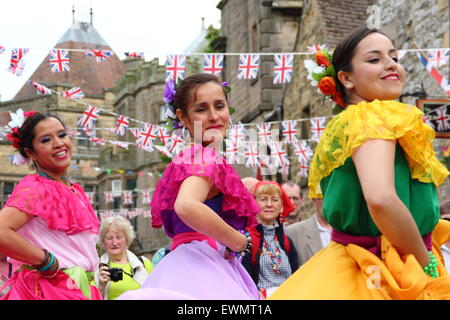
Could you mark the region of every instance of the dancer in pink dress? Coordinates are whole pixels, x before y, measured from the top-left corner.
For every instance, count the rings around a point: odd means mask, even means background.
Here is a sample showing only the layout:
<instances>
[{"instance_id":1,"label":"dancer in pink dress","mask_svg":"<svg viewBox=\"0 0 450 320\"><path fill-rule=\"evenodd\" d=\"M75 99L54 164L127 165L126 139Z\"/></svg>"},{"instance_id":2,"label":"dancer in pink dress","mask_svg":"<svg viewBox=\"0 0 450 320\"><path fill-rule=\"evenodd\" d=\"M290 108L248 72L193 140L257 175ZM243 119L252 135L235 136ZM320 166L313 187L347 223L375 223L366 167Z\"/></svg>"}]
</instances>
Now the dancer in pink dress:
<instances>
[{"instance_id":1,"label":"dancer in pink dress","mask_svg":"<svg viewBox=\"0 0 450 320\"><path fill-rule=\"evenodd\" d=\"M32 111L24 113L20 109L15 113L11 113L12 120L9 125L13 131L7 137L23 158L36 169L37 173L26 176L17 185L4 206L0 211L0 254L7 256L15 272L0 292L7 292L1 299L20 300L55 300L102 299L98 289L88 283L93 280L93 271L98 270L99 260L96 247L99 229L99 221L81 186L66 178L66 170L71 165L72 145L63 123L57 117Z\"/></svg>"},{"instance_id":2,"label":"dancer in pink dress","mask_svg":"<svg viewBox=\"0 0 450 320\"><path fill-rule=\"evenodd\" d=\"M225 136L229 118L229 110L226 97L226 89L216 76L209 74L196 74L184 79L174 95L175 113L182 124L193 138L188 146L176 156L165 170L163 176L157 184L151 204L153 228L164 226L164 231L172 240L171 251L159 262L140 289L126 292L118 299L196 299L225 300L229 299L244 300L259 299L259 294L255 284L240 262L237 253L248 251L251 247L249 240L243 233L246 227L257 225L255 217L260 208L242 183L235 169L220 156L217 151Z\"/></svg>"}]
</instances>

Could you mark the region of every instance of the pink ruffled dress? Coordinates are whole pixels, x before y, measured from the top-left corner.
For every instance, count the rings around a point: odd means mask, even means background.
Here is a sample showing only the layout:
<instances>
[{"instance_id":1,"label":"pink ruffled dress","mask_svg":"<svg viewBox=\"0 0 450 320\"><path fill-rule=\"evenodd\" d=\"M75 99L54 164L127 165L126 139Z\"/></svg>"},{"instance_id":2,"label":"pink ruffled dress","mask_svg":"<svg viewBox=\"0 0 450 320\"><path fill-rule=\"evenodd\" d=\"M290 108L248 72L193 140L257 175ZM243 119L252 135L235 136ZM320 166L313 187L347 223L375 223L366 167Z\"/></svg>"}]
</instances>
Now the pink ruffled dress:
<instances>
[{"instance_id":1,"label":"pink ruffled dress","mask_svg":"<svg viewBox=\"0 0 450 320\"><path fill-rule=\"evenodd\" d=\"M26 268L21 268L25 263L8 257L9 262L13 264L13 269L17 270L5 285L10 290L1 299L22 300L47 300L102 299L98 288L88 285L93 272L98 269L99 259L96 249L99 230L99 221L81 186L75 183L70 188L59 182L33 173L23 178L16 187L6 203L5 207L14 207L27 214L33 215L32 219L16 232L28 241L39 248L44 248L53 253L59 262L60 270L54 278L48 279L41 276L40 272Z\"/></svg>"},{"instance_id":2,"label":"pink ruffled dress","mask_svg":"<svg viewBox=\"0 0 450 320\"><path fill-rule=\"evenodd\" d=\"M224 258L225 247L214 239L201 234L184 224L174 210L174 204L181 184L189 176L202 176L209 177L220 192L218 196L205 201L206 205L219 215L223 220L236 229L244 231L247 227L257 225L256 216L260 209L253 197L243 185L240 178L234 168L228 164L214 150L197 145L185 149L178 155L166 169L163 176L158 183L151 203L152 213L152 224L156 229L164 225L164 231L172 240L171 252L162 259L150 274L140 289L126 292L119 299L133 300L138 299L194 299L217 300L256 300L260 298L256 286L238 258L233 258L228 260Z\"/></svg>"}]
</instances>

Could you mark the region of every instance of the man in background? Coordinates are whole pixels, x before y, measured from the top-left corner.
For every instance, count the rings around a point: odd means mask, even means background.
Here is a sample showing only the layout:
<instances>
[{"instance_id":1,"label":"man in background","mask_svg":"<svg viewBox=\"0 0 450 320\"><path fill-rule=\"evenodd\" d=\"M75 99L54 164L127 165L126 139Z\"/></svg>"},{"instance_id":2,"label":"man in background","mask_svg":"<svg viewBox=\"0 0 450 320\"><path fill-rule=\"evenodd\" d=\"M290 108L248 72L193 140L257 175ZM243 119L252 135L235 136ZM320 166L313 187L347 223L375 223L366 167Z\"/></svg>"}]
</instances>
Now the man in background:
<instances>
[{"instance_id":1,"label":"man in background","mask_svg":"<svg viewBox=\"0 0 450 320\"><path fill-rule=\"evenodd\" d=\"M291 225L300 221L301 219L300 212L301 214L301 209L304 203L301 188L295 183L291 181L282 184L282 188L286 193L295 207L295 210L286 217L284 225L287 226Z\"/></svg>"}]
</instances>

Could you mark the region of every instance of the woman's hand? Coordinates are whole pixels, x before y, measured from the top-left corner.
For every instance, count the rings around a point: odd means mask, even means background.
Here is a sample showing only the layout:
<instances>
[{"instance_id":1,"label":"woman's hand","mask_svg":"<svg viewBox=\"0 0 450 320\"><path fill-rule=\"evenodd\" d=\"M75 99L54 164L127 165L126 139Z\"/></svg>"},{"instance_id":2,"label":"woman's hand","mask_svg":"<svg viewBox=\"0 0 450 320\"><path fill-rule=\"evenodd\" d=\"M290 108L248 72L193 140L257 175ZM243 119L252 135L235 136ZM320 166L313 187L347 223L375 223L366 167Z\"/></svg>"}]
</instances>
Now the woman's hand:
<instances>
[{"instance_id":1,"label":"woman's hand","mask_svg":"<svg viewBox=\"0 0 450 320\"><path fill-rule=\"evenodd\" d=\"M111 281L110 277L109 266L106 264L101 263L100 266L98 273L99 283L99 289L102 293L103 292L108 282Z\"/></svg>"}]
</instances>

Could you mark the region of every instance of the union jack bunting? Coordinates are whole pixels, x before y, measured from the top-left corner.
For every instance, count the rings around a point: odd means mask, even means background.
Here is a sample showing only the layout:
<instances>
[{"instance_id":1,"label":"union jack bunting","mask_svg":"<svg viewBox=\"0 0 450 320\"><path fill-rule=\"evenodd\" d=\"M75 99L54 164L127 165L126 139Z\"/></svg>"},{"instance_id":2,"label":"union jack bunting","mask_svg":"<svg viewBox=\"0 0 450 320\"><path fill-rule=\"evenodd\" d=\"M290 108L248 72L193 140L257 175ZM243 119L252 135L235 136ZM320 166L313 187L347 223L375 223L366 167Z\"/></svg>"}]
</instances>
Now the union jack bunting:
<instances>
[{"instance_id":1,"label":"union jack bunting","mask_svg":"<svg viewBox=\"0 0 450 320\"><path fill-rule=\"evenodd\" d=\"M293 143L298 140L297 137L297 131L296 124L297 126L297 121L293 120L289 120L285 121L282 121L282 135L285 139L285 141L289 143Z\"/></svg>"},{"instance_id":2,"label":"union jack bunting","mask_svg":"<svg viewBox=\"0 0 450 320\"><path fill-rule=\"evenodd\" d=\"M142 198L142 204L148 204L152 201L151 200L150 190L141 190Z\"/></svg>"},{"instance_id":3,"label":"union jack bunting","mask_svg":"<svg viewBox=\"0 0 450 320\"><path fill-rule=\"evenodd\" d=\"M63 92L63 97L75 100L79 100L84 97L84 93L79 87L75 87Z\"/></svg>"},{"instance_id":4,"label":"union jack bunting","mask_svg":"<svg viewBox=\"0 0 450 320\"><path fill-rule=\"evenodd\" d=\"M302 140L298 140L293 143L294 148L294 152L297 156L299 162L309 162L311 159L313 155L313 151L312 150L306 142L307 141Z\"/></svg>"},{"instance_id":5,"label":"union jack bunting","mask_svg":"<svg viewBox=\"0 0 450 320\"><path fill-rule=\"evenodd\" d=\"M50 51L49 58L50 68L52 72L55 72L70 71L70 67L69 50L53 49L51 50Z\"/></svg>"},{"instance_id":6,"label":"union jack bunting","mask_svg":"<svg viewBox=\"0 0 450 320\"><path fill-rule=\"evenodd\" d=\"M151 217L151 210L145 210L143 213L144 217Z\"/></svg>"},{"instance_id":7,"label":"union jack bunting","mask_svg":"<svg viewBox=\"0 0 450 320\"><path fill-rule=\"evenodd\" d=\"M234 145L237 145L238 142L240 142L244 141L246 136L245 133L244 129L242 125L233 125L228 132L228 134L229 138Z\"/></svg>"},{"instance_id":8,"label":"union jack bunting","mask_svg":"<svg viewBox=\"0 0 450 320\"><path fill-rule=\"evenodd\" d=\"M259 141L260 143L269 144L272 140L272 135L271 124L269 123L260 123L262 124L257 124L258 133Z\"/></svg>"},{"instance_id":9,"label":"union jack bunting","mask_svg":"<svg viewBox=\"0 0 450 320\"><path fill-rule=\"evenodd\" d=\"M11 65L10 66L8 69L8 71L15 75L19 77L22 76L23 71L24 71L25 66L25 62L22 58L21 60L19 60L17 64Z\"/></svg>"},{"instance_id":10,"label":"union jack bunting","mask_svg":"<svg viewBox=\"0 0 450 320\"><path fill-rule=\"evenodd\" d=\"M101 109L91 105L88 105L87 109L85 110L80 118L77 123L77 124L87 128L89 129L93 128L101 110Z\"/></svg>"},{"instance_id":11,"label":"union jack bunting","mask_svg":"<svg viewBox=\"0 0 450 320\"><path fill-rule=\"evenodd\" d=\"M232 140L227 139L225 140L226 146L226 150L224 156L228 164L236 164L240 163L238 161L238 144L233 142Z\"/></svg>"},{"instance_id":12,"label":"union jack bunting","mask_svg":"<svg viewBox=\"0 0 450 320\"><path fill-rule=\"evenodd\" d=\"M106 144L105 139L97 137L93 137L89 139L91 140L90 141L94 143L99 144L104 146Z\"/></svg>"},{"instance_id":13,"label":"union jack bunting","mask_svg":"<svg viewBox=\"0 0 450 320\"><path fill-rule=\"evenodd\" d=\"M449 129L450 129L449 115L447 113L447 105L443 105L445 106L440 107L435 110L437 114L437 116L432 120L435 120L437 124L437 131L445 131Z\"/></svg>"},{"instance_id":14,"label":"union jack bunting","mask_svg":"<svg viewBox=\"0 0 450 320\"><path fill-rule=\"evenodd\" d=\"M447 94L450 94L450 84L449 80L444 77L441 73L424 58L421 56L420 52L416 52L418 57L421 62L425 67L430 74L438 83Z\"/></svg>"},{"instance_id":15,"label":"union jack bunting","mask_svg":"<svg viewBox=\"0 0 450 320\"><path fill-rule=\"evenodd\" d=\"M95 193L93 192L85 192L86 195L88 199L91 204L94 204L95 200Z\"/></svg>"},{"instance_id":16,"label":"union jack bunting","mask_svg":"<svg viewBox=\"0 0 450 320\"><path fill-rule=\"evenodd\" d=\"M128 142L118 141L109 141L110 144L115 145L128 150L129 143Z\"/></svg>"},{"instance_id":17,"label":"union jack bunting","mask_svg":"<svg viewBox=\"0 0 450 320\"><path fill-rule=\"evenodd\" d=\"M0 56L3 52L4 54L5 49L6 50L4 46L2 45L0 45Z\"/></svg>"},{"instance_id":18,"label":"union jack bunting","mask_svg":"<svg viewBox=\"0 0 450 320\"><path fill-rule=\"evenodd\" d=\"M317 117L319 118L314 118L310 120L311 124L311 140L318 141L319 141L325 129L326 125L326 118L324 117Z\"/></svg>"},{"instance_id":19,"label":"union jack bunting","mask_svg":"<svg viewBox=\"0 0 450 320\"><path fill-rule=\"evenodd\" d=\"M294 56L291 54L276 54L274 57L274 84L278 84L291 82L290 81L292 76Z\"/></svg>"},{"instance_id":20,"label":"union jack bunting","mask_svg":"<svg viewBox=\"0 0 450 320\"><path fill-rule=\"evenodd\" d=\"M168 151L172 154L177 154L181 151L183 147L184 141L181 137L174 133L173 133L167 145Z\"/></svg>"},{"instance_id":21,"label":"union jack bunting","mask_svg":"<svg viewBox=\"0 0 450 320\"><path fill-rule=\"evenodd\" d=\"M280 172L282 176L288 176L289 174L289 172L290 166L283 166L285 167L281 167L279 171Z\"/></svg>"},{"instance_id":22,"label":"union jack bunting","mask_svg":"<svg viewBox=\"0 0 450 320\"><path fill-rule=\"evenodd\" d=\"M139 137L139 133L140 129L138 128L129 128L129 130L134 137L137 138Z\"/></svg>"},{"instance_id":23,"label":"union jack bunting","mask_svg":"<svg viewBox=\"0 0 450 320\"><path fill-rule=\"evenodd\" d=\"M134 203L133 202L133 198L132 191L123 191L122 194L123 192L122 197L124 206L125 205Z\"/></svg>"},{"instance_id":24,"label":"union jack bunting","mask_svg":"<svg viewBox=\"0 0 450 320\"><path fill-rule=\"evenodd\" d=\"M300 161L299 164L297 176L303 177L307 178L308 177L309 167L307 162Z\"/></svg>"},{"instance_id":25,"label":"union jack bunting","mask_svg":"<svg viewBox=\"0 0 450 320\"><path fill-rule=\"evenodd\" d=\"M172 158L173 156L169 151L167 147L166 146L154 145L153 147L157 149L159 151L164 155L167 157Z\"/></svg>"},{"instance_id":26,"label":"union jack bunting","mask_svg":"<svg viewBox=\"0 0 450 320\"><path fill-rule=\"evenodd\" d=\"M25 62L22 58L29 52L29 48L13 48L12 51L10 63L8 70L10 72L16 75L17 76L21 76L25 66Z\"/></svg>"},{"instance_id":27,"label":"union jack bunting","mask_svg":"<svg viewBox=\"0 0 450 320\"><path fill-rule=\"evenodd\" d=\"M157 133L158 137L164 145L167 145L167 142L168 144L171 137L169 132L166 128L160 127L157 129Z\"/></svg>"},{"instance_id":28,"label":"union jack bunting","mask_svg":"<svg viewBox=\"0 0 450 320\"><path fill-rule=\"evenodd\" d=\"M400 60L404 57L407 52L406 50L400 50L402 49L398 50L397 51L397 56L398 60Z\"/></svg>"},{"instance_id":29,"label":"union jack bunting","mask_svg":"<svg viewBox=\"0 0 450 320\"><path fill-rule=\"evenodd\" d=\"M143 213L143 209L141 208L135 208L135 216L141 216Z\"/></svg>"},{"instance_id":30,"label":"union jack bunting","mask_svg":"<svg viewBox=\"0 0 450 320\"><path fill-rule=\"evenodd\" d=\"M129 217L129 209L122 208L121 210L120 208L119 215L120 215L127 218Z\"/></svg>"},{"instance_id":31,"label":"union jack bunting","mask_svg":"<svg viewBox=\"0 0 450 320\"><path fill-rule=\"evenodd\" d=\"M445 50L435 49L433 50L429 50L428 53L427 58L429 66L438 68L448 63L449 59L449 54L450 50Z\"/></svg>"},{"instance_id":32,"label":"union jack bunting","mask_svg":"<svg viewBox=\"0 0 450 320\"><path fill-rule=\"evenodd\" d=\"M116 126L114 132L116 134L118 134L122 136L124 135L129 125L129 119L126 117L122 115L121 115L117 118L116 122Z\"/></svg>"},{"instance_id":33,"label":"union jack bunting","mask_svg":"<svg viewBox=\"0 0 450 320\"><path fill-rule=\"evenodd\" d=\"M238 73L237 78L240 79L255 79L257 76L259 65L260 60L259 55L240 55L239 62Z\"/></svg>"},{"instance_id":34,"label":"union jack bunting","mask_svg":"<svg viewBox=\"0 0 450 320\"><path fill-rule=\"evenodd\" d=\"M210 73L216 75L220 75L223 69L223 64L224 58L223 60L223 55L219 54L206 54L205 56L204 54L203 65L203 69L205 73Z\"/></svg>"},{"instance_id":35,"label":"union jack bunting","mask_svg":"<svg viewBox=\"0 0 450 320\"><path fill-rule=\"evenodd\" d=\"M111 191L106 191L108 192L104 192L105 198L105 203L112 203L114 200L113 196Z\"/></svg>"},{"instance_id":36,"label":"union jack bunting","mask_svg":"<svg viewBox=\"0 0 450 320\"><path fill-rule=\"evenodd\" d=\"M125 52L125 55L128 57L132 57L137 58L144 59L144 52Z\"/></svg>"},{"instance_id":37,"label":"union jack bunting","mask_svg":"<svg viewBox=\"0 0 450 320\"><path fill-rule=\"evenodd\" d=\"M316 44L312 46L307 46L308 52L312 54L313 54L317 53L326 48L326 45L318 45Z\"/></svg>"},{"instance_id":38,"label":"union jack bunting","mask_svg":"<svg viewBox=\"0 0 450 320\"><path fill-rule=\"evenodd\" d=\"M89 50L85 52L86 56L96 57L96 62L99 63L103 61L109 57L113 55L113 52L109 50Z\"/></svg>"},{"instance_id":39,"label":"union jack bunting","mask_svg":"<svg viewBox=\"0 0 450 320\"><path fill-rule=\"evenodd\" d=\"M425 123L435 130L435 126L434 125L431 121L431 117L427 114L424 114L422 118L423 122Z\"/></svg>"},{"instance_id":40,"label":"union jack bunting","mask_svg":"<svg viewBox=\"0 0 450 320\"><path fill-rule=\"evenodd\" d=\"M92 137L96 136L96 132L94 128L94 130L89 129L91 128L85 127L83 129L84 133L85 131L86 136L91 137Z\"/></svg>"},{"instance_id":41,"label":"union jack bunting","mask_svg":"<svg viewBox=\"0 0 450 320\"><path fill-rule=\"evenodd\" d=\"M153 146L155 141L158 136L158 134L157 130L159 127L155 125L146 123L143 128L139 131L139 135L137 140L136 141L136 145L141 148L148 151L152 151L153 150Z\"/></svg>"},{"instance_id":42,"label":"union jack bunting","mask_svg":"<svg viewBox=\"0 0 450 320\"><path fill-rule=\"evenodd\" d=\"M34 87L37 91L44 95L51 94L54 92L50 89L34 81L29 81L30 85Z\"/></svg>"},{"instance_id":43,"label":"union jack bunting","mask_svg":"<svg viewBox=\"0 0 450 320\"><path fill-rule=\"evenodd\" d=\"M258 167L259 163L259 152L258 147L256 142L252 141L246 143L245 154L244 152L247 167Z\"/></svg>"},{"instance_id":44,"label":"union jack bunting","mask_svg":"<svg viewBox=\"0 0 450 320\"><path fill-rule=\"evenodd\" d=\"M283 149L283 146L281 142L271 142L269 145L271 152L271 157L273 161L274 166L278 168L279 167L283 167L291 165L287 156L287 152Z\"/></svg>"},{"instance_id":45,"label":"union jack bunting","mask_svg":"<svg viewBox=\"0 0 450 320\"><path fill-rule=\"evenodd\" d=\"M166 65L166 82L170 81L168 80L174 80L176 84L178 79L184 80L184 76L186 61L186 57L183 55L169 55L167 56Z\"/></svg>"}]
</instances>

